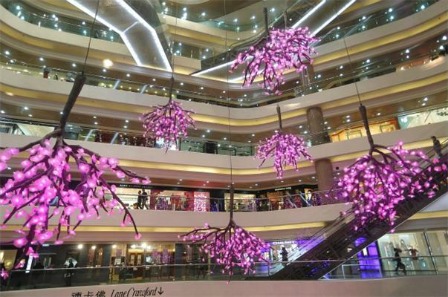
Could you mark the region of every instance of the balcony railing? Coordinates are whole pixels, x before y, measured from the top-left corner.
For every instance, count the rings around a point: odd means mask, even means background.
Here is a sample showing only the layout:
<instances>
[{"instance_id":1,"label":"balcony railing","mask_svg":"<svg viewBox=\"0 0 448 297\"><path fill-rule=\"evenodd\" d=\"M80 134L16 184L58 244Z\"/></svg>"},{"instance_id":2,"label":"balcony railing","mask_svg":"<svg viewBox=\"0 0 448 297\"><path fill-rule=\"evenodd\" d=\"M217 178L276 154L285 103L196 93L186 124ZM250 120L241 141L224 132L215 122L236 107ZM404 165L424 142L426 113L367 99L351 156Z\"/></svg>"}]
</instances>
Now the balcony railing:
<instances>
[{"instance_id":1,"label":"balcony railing","mask_svg":"<svg viewBox=\"0 0 448 297\"><path fill-rule=\"evenodd\" d=\"M55 267L49 267L42 269L16 269L9 271L9 277L2 282L2 291L39 289L71 286L79 287L75 290L84 291L81 287L99 285L104 286L128 283L137 284L166 281L207 281L228 280L229 276L222 273L221 265L210 262L206 263L201 263L180 264L144 263L147 265L133 266L120 265L116 266L63 268ZM431 264L437 262L447 263L448 255L435 255L431 256L419 256L417 262L410 257L401 257L407 268L407 274L398 273L393 269L383 268L392 266L371 265L361 262L366 260L385 263L394 261L392 257L360 259L353 258L349 260L332 273L327 275L322 279L374 279L417 276L422 275L446 275L448 272ZM275 266L290 265L293 262L268 261L255 263L255 276L269 276L271 267ZM236 267L231 280L251 280ZM316 260L310 263L317 265L321 262L326 262L330 260L320 261Z\"/></svg>"}]
</instances>

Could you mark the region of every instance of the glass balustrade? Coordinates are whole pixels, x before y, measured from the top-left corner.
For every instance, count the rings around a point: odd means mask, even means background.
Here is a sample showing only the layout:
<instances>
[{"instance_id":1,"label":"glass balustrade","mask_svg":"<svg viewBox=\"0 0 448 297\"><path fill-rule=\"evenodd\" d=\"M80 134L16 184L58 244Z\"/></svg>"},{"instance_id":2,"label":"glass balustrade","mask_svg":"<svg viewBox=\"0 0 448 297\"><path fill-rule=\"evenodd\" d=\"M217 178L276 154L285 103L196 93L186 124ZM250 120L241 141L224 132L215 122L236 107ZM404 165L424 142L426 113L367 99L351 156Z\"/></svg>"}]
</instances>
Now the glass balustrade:
<instances>
[{"instance_id":1,"label":"glass balustrade","mask_svg":"<svg viewBox=\"0 0 448 297\"><path fill-rule=\"evenodd\" d=\"M436 123L447 121L448 107L443 102L441 105L424 108L419 108L415 110L408 110L404 113L385 115L370 122L372 134L378 134L416 127ZM158 148L162 148L162 144L156 141L152 138L144 138L141 133L123 130L118 130L100 129L93 127L84 127L79 124L74 123L70 123L65 132L65 138L75 140L131 146ZM235 142L219 141L210 139L189 137L179 141L177 148L172 149L195 153L202 153L239 156L254 156L257 149L257 144L252 144ZM10 118L5 114L0 114L0 133L42 137L58 126L55 122L54 124L28 120L21 120ZM361 121L348 124L323 132L325 138L318 134L297 134L305 140L309 147L324 143L344 141L364 136L362 130L363 125ZM315 141L312 138L322 139L323 142ZM391 119L396 124L390 125ZM28 128L33 126L33 130Z\"/></svg>"},{"instance_id":2,"label":"glass balustrade","mask_svg":"<svg viewBox=\"0 0 448 297\"><path fill-rule=\"evenodd\" d=\"M229 275L223 274L221 265L211 262L202 263L174 264L163 264L147 263L147 265L129 266L124 265L95 267L84 267L64 268L51 267L40 269L26 268L9 270L9 276L2 284L2 291L38 289L64 287L69 286L78 287L77 290L83 291L82 286L129 284L138 284L155 282L178 281L209 281L230 280ZM379 257L364 259L353 258L348 260L334 271L326 275L322 280L328 281L342 279L378 279L402 277L409 277L421 275L447 275L448 271L431 264L437 262L448 263L448 256L444 255L422 256L418 261L402 257L408 268L406 275L394 271L396 270L384 269L381 265L371 264L366 264L366 261L381 263L388 262L393 262L393 258L383 258ZM260 279L270 276L279 269L293 262L268 261L255 263L255 273L250 275L244 275L242 269L234 268L234 274L231 278L232 281L248 281ZM310 265L317 265L321 262L328 262L334 260L296 261L310 263ZM416 270L411 261L417 261L421 263L427 263L423 268L420 264Z\"/></svg>"},{"instance_id":3,"label":"glass balustrade","mask_svg":"<svg viewBox=\"0 0 448 297\"><path fill-rule=\"evenodd\" d=\"M57 16L53 13L42 11L21 1L11 0L5 0L0 3L13 14L25 21L40 26L60 31L102 39L110 41L123 43L119 35L111 29L99 24L95 25L91 34L91 26L89 22L71 19L65 16ZM381 26L415 14L438 2L439 0L409 1L404 5L400 3L391 3L391 7L363 16L355 20L345 22L343 26L331 27L319 34L320 41L317 45L326 43ZM228 21L209 19L202 13L194 13L182 11L175 11L161 4L156 8L161 20L167 15L199 23L200 25L243 34L251 33L250 39L255 41L257 37L264 36L264 21L262 17L251 19L250 24L239 24L234 19ZM195 59L202 60L202 70L215 66L222 63L222 56L210 48L197 46L189 44L174 42L173 54ZM292 25L300 19L306 11L314 7L315 3L311 1L306 2L295 0L288 8L288 25ZM279 23L283 20L284 11L270 9L269 16L273 24ZM233 48L239 48L246 41L234 43ZM234 58L237 52L233 49L230 54Z\"/></svg>"}]
</instances>

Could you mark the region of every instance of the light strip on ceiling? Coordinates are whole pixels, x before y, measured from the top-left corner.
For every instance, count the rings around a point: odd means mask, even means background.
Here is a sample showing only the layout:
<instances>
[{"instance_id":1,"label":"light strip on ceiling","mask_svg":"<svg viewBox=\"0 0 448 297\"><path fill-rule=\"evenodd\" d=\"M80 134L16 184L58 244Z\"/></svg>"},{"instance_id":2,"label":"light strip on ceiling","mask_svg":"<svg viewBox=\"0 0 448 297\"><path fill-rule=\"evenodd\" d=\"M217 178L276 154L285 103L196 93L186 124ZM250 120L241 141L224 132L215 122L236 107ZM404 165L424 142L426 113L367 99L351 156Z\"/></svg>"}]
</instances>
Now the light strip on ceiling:
<instances>
[{"instance_id":1,"label":"light strip on ceiling","mask_svg":"<svg viewBox=\"0 0 448 297\"><path fill-rule=\"evenodd\" d=\"M166 69L171 72L172 70L169 62L163 50L163 48L157 35L152 27L148 24L137 14L127 5L121 0L116 1L130 14L135 18L137 18L138 22L142 24L149 31L153 38L163 62ZM127 47L135 61L138 66L144 66L139 57L132 44L127 37L125 32L131 27L132 27L137 23L135 23L123 31L119 29L98 15L96 18L98 21L107 26L116 32L121 38ZM69 3L78 8L93 18L95 17L95 11L93 11L76 0L67 0Z\"/></svg>"},{"instance_id":2,"label":"light strip on ceiling","mask_svg":"<svg viewBox=\"0 0 448 297\"><path fill-rule=\"evenodd\" d=\"M338 16L346 9L356 1L357 0L351 0L351 1L342 7L337 13L333 15L329 18L317 29L313 32L312 33L311 35L314 36L327 25Z\"/></svg>"},{"instance_id":3,"label":"light strip on ceiling","mask_svg":"<svg viewBox=\"0 0 448 297\"><path fill-rule=\"evenodd\" d=\"M153 39L158 51L161 58L166 69L171 72L172 70L169 62L167 57L161 44L158 36L154 28L151 26L138 14L128 5L123 1L125 0L116 0L121 7L122 7L135 18L149 31Z\"/></svg>"},{"instance_id":4,"label":"light strip on ceiling","mask_svg":"<svg viewBox=\"0 0 448 297\"><path fill-rule=\"evenodd\" d=\"M196 76L203 75L210 72L221 69L222 68L229 66L234 62L232 61L229 62L215 66L211 68L192 74L192 76Z\"/></svg>"},{"instance_id":5,"label":"light strip on ceiling","mask_svg":"<svg viewBox=\"0 0 448 297\"><path fill-rule=\"evenodd\" d=\"M296 23L292 26L292 28L296 28L310 16L318 9L324 4L325 4L326 0L323 0L316 6L308 12Z\"/></svg>"}]
</instances>

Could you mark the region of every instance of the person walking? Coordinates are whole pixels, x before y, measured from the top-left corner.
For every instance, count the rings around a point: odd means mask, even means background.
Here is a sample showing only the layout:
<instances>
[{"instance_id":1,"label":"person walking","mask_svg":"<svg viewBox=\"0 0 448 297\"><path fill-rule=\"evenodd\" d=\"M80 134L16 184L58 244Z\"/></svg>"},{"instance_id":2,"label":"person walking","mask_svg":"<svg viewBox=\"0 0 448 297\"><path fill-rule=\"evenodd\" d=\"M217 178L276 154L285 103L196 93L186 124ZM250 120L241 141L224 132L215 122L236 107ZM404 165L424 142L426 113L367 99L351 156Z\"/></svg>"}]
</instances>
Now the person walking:
<instances>
[{"instance_id":1,"label":"person walking","mask_svg":"<svg viewBox=\"0 0 448 297\"><path fill-rule=\"evenodd\" d=\"M397 262L396 263L396 266L395 271L398 275L398 270L401 269L402 269L404 274L406 275L407 274L406 270L406 266L403 263L400 254L403 251L399 248L394 248L394 252L395 252L393 261Z\"/></svg>"}]
</instances>

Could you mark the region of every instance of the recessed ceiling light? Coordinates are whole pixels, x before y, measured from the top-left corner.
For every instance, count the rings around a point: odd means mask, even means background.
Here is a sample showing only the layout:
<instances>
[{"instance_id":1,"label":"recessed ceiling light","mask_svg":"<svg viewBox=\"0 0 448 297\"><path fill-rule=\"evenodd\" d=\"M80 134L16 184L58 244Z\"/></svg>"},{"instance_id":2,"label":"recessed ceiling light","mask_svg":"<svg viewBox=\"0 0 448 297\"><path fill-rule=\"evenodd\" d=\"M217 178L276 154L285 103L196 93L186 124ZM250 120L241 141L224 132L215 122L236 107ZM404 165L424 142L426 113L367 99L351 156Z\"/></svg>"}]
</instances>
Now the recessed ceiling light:
<instances>
[{"instance_id":1,"label":"recessed ceiling light","mask_svg":"<svg viewBox=\"0 0 448 297\"><path fill-rule=\"evenodd\" d=\"M6 50L4 51L5 55L8 55L6 56L10 55L10 52L8 50Z\"/></svg>"},{"instance_id":2,"label":"recessed ceiling light","mask_svg":"<svg viewBox=\"0 0 448 297\"><path fill-rule=\"evenodd\" d=\"M10 92L5 92L6 95L10 96L14 96L14 93Z\"/></svg>"},{"instance_id":3,"label":"recessed ceiling light","mask_svg":"<svg viewBox=\"0 0 448 297\"><path fill-rule=\"evenodd\" d=\"M72 67L76 67L78 66L74 63L72 63Z\"/></svg>"},{"instance_id":4,"label":"recessed ceiling light","mask_svg":"<svg viewBox=\"0 0 448 297\"><path fill-rule=\"evenodd\" d=\"M102 70L104 73L107 72L107 71L104 67Z\"/></svg>"},{"instance_id":5,"label":"recessed ceiling light","mask_svg":"<svg viewBox=\"0 0 448 297\"><path fill-rule=\"evenodd\" d=\"M428 102L428 97L426 97L422 100L426 102L427 100Z\"/></svg>"},{"instance_id":6,"label":"recessed ceiling light","mask_svg":"<svg viewBox=\"0 0 448 297\"><path fill-rule=\"evenodd\" d=\"M126 125L124 125L123 128L126 129L129 127Z\"/></svg>"},{"instance_id":7,"label":"recessed ceiling light","mask_svg":"<svg viewBox=\"0 0 448 297\"><path fill-rule=\"evenodd\" d=\"M98 125L98 122L94 122L95 125Z\"/></svg>"},{"instance_id":8,"label":"recessed ceiling light","mask_svg":"<svg viewBox=\"0 0 448 297\"><path fill-rule=\"evenodd\" d=\"M27 115L30 117L33 117L33 115L31 114Z\"/></svg>"},{"instance_id":9,"label":"recessed ceiling light","mask_svg":"<svg viewBox=\"0 0 448 297\"><path fill-rule=\"evenodd\" d=\"M226 136L225 138L224 136L223 140L227 140Z\"/></svg>"},{"instance_id":10,"label":"recessed ceiling light","mask_svg":"<svg viewBox=\"0 0 448 297\"><path fill-rule=\"evenodd\" d=\"M103 62L103 67L108 68L112 67L113 66L113 62L109 59L104 59Z\"/></svg>"},{"instance_id":11,"label":"recessed ceiling light","mask_svg":"<svg viewBox=\"0 0 448 297\"><path fill-rule=\"evenodd\" d=\"M63 115L63 111L62 112L61 110L60 115Z\"/></svg>"},{"instance_id":12,"label":"recessed ceiling light","mask_svg":"<svg viewBox=\"0 0 448 297\"><path fill-rule=\"evenodd\" d=\"M40 61L44 61L44 58L42 57L39 58Z\"/></svg>"},{"instance_id":13,"label":"recessed ceiling light","mask_svg":"<svg viewBox=\"0 0 448 297\"><path fill-rule=\"evenodd\" d=\"M207 129L206 132L209 133L212 131L209 129Z\"/></svg>"},{"instance_id":14,"label":"recessed ceiling light","mask_svg":"<svg viewBox=\"0 0 448 297\"><path fill-rule=\"evenodd\" d=\"M5 114L5 111L4 110L0 110L1 115L2 114Z\"/></svg>"},{"instance_id":15,"label":"recessed ceiling light","mask_svg":"<svg viewBox=\"0 0 448 297\"><path fill-rule=\"evenodd\" d=\"M300 129L304 126L301 125L299 125L299 129Z\"/></svg>"},{"instance_id":16,"label":"recessed ceiling light","mask_svg":"<svg viewBox=\"0 0 448 297\"><path fill-rule=\"evenodd\" d=\"M128 73L125 75L128 77L130 77L130 74Z\"/></svg>"},{"instance_id":17,"label":"recessed ceiling light","mask_svg":"<svg viewBox=\"0 0 448 297\"><path fill-rule=\"evenodd\" d=\"M24 110L28 110L30 109L26 106L24 106Z\"/></svg>"},{"instance_id":18,"label":"recessed ceiling light","mask_svg":"<svg viewBox=\"0 0 448 297\"><path fill-rule=\"evenodd\" d=\"M379 112L378 111L377 116L380 116L382 114Z\"/></svg>"},{"instance_id":19,"label":"recessed ceiling light","mask_svg":"<svg viewBox=\"0 0 448 297\"><path fill-rule=\"evenodd\" d=\"M93 116L94 119L98 118L96 117L98 116Z\"/></svg>"},{"instance_id":20,"label":"recessed ceiling light","mask_svg":"<svg viewBox=\"0 0 448 297\"><path fill-rule=\"evenodd\" d=\"M129 123L129 120L125 120L126 123Z\"/></svg>"}]
</instances>

